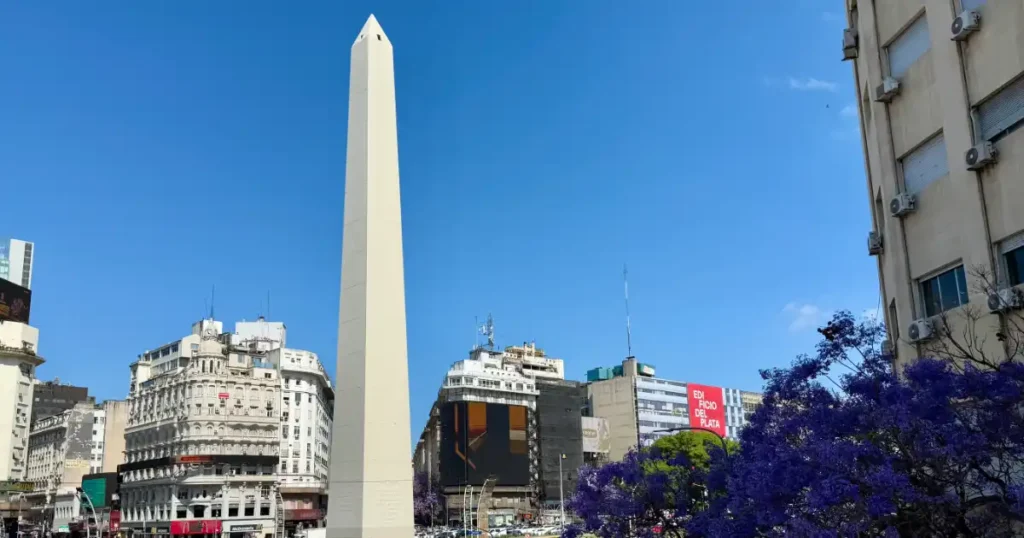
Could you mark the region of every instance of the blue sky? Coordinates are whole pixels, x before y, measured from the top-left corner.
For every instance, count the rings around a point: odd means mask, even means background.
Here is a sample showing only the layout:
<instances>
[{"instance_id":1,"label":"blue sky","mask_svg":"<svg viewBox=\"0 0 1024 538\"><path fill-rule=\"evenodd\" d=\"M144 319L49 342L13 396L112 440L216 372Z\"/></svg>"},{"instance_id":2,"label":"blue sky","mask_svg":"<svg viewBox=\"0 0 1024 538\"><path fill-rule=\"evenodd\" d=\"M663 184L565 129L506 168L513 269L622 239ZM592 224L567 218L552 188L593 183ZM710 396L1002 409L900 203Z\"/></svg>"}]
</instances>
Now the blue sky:
<instances>
[{"instance_id":1,"label":"blue sky","mask_svg":"<svg viewBox=\"0 0 1024 538\"><path fill-rule=\"evenodd\" d=\"M836 307L862 311L878 305L877 275L864 243L870 225L850 66L840 62L841 2L790 2L646 2L359 2L342 2L198 2L14 3L0 17L0 103L0 185L5 198L2 234L36 242L33 323L41 330L42 376L85 385L101 399L125 397L129 363L143 351L187 334L216 285L216 317L230 322L268 312L289 325L289 346L314 350L334 373L340 259L349 47L369 13L374 12L395 46L399 125L413 430L418 434L447 366L465 356L475 339L474 318L494 314L499 345L532 341L566 362L568 376L580 379L591 367L616 364L626 355L621 265L629 264L634 353L665 377L753 390L761 388L758 368L782 365L814 345L814 327Z\"/></svg>"}]
</instances>

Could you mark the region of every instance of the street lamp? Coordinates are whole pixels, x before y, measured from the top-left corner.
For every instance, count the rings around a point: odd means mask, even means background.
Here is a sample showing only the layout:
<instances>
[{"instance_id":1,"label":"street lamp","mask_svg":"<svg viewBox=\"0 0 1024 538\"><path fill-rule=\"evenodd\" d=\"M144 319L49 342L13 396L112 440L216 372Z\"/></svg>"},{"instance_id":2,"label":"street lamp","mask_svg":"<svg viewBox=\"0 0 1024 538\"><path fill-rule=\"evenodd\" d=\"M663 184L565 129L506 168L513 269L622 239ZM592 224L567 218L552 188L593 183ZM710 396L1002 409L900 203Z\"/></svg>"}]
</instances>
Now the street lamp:
<instances>
[{"instance_id":1,"label":"street lamp","mask_svg":"<svg viewBox=\"0 0 1024 538\"><path fill-rule=\"evenodd\" d=\"M559 479L560 501L560 509L561 527L564 533L565 525L564 495L563 480L563 460L566 459L566 454L562 453L559 459Z\"/></svg>"},{"instance_id":2,"label":"street lamp","mask_svg":"<svg viewBox=\"0 0 1024 538\"><path fill-rule=\"evenodd\" d=\"M93 503L88 495L84 491L81 487L76 487L76 493L87 501L89 509L95 522L98 532L99 530L99 520L96 514L95 509ZM90 528L88 524L87 517L86 522L87 538L91 535L89 532ZM97 538L102 538L101 536Z\"/></svg>"}]
</instances>

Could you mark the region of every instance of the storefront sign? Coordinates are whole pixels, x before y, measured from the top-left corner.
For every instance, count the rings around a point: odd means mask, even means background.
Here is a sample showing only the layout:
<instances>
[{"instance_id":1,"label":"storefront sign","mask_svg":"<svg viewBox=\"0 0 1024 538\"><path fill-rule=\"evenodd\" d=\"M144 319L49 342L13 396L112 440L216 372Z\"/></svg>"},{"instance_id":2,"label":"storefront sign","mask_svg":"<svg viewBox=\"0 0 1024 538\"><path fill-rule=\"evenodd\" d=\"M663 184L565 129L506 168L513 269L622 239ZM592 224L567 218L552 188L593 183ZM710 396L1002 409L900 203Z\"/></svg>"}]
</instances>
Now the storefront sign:
<instances>
[{"instance_id":1,"label":"storefront sign","mask_svg":"<svg viewBox=\"0 0 1024 538\"><path fill-rule=\"evenodd\" d=\"M11 492L32 492L34 489L34 482L27 482L8 480L4 481L0 481L0 492L4 493Z\"/></svg>"},{"instance_id":2,"label":"storefront sign","mask_svg":"<svg viewBox=\"0 0 1024 538\"><path fill-rule=\"evenodd\" d=\"M321 516L321 511L317 509L302 508L304 509L288 509L285 513L285 520L318 520Z\"/></svg>"},{"instance_id":3,"label":"storefront sign","mask_svg":"<svg viewBox=\"0 0 1024 538\"><path fill-rule=\"evenodd\" d=\"M247 524L245 525L234 525L230 527L229 532L254 532L262 529L262 525Z\"/></svg>"},{"instance_id":4,"label":"storefront sign","mask_svg":"<svg viewBox=\"0 0 1024 538\"><path fill-rule=\"evenodd\" d=\"M175 535L214 534L219 534L222 530L222 524L220 520L194 520L190 521L171 521L170 534Z\"/></svg>"},{"instance_id":5,"label":"storefront sign","mask_svg":"<svg viewBox=\"0 0 1024 538\"><path fill-rule=\"evenodd\" d=\"M213 463L213 455L188 455L186 456L178 456L174 458L175 463L186 463L190 464L201 463Z\"/></svg>"}]
</instances>

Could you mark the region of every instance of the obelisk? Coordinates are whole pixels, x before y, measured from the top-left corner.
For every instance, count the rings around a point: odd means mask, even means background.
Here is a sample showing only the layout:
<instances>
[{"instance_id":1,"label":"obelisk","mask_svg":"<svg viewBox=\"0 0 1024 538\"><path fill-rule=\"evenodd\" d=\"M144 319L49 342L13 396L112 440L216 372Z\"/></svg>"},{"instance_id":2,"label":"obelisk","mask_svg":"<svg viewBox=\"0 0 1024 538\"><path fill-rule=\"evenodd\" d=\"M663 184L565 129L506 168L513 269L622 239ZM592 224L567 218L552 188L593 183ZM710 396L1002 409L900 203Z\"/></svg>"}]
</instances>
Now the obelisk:
<instances>
[{"instance_id":1,"label":"obelisk","mask_svg":"<svg viewBox=\"0 0 1024 538\"><path fill-rule=\"evenodd\" d=\"M373 15L369 16L351 49L351 58L337 365L337 385L330 469L327 538L411 538L413 534L413 499L405 302L395 94L392 45Z\"/></svg>"}]
</instances>

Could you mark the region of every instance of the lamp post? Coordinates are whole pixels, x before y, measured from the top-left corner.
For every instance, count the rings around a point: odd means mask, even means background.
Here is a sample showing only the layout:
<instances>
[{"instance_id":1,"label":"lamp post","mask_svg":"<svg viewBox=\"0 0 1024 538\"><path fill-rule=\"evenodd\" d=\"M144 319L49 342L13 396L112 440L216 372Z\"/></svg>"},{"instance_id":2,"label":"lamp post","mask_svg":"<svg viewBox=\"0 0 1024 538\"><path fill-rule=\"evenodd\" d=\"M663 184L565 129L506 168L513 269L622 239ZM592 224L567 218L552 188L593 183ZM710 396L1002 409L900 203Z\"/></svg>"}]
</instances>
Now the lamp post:
<instances>
[{"instance_id":1,"label":"lamp post","mask_svg":"<svg viewBox=\"0 0 1024 538\"><path fill-rule=\"evenodd\" d=\"M76 492L80 497L84 498L88 505L90 511L97 527L98 532L100 529L99 524L99 518L97 517L93 503L89 497L84 491L81 487L77 487ZM88 524L88 517L86 521L87 538L90 536L89 532L90 528ZM101 536L97 538L102 538Z\"/></svg>"},{"instance_id":2,"label":"lamp post","mask_svg":"<svg viewBox=\"0 0 1024 538\"><path fill-rule=\"evenodd\" d=\"M563 461L566 457L566 454L562 453L559 459L559 482L560 504L560 514L561 526L563 533L565 528L564 494L563 481L564 474L563 471Z\"/></svg>"}]
</instances>

